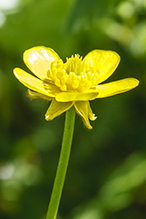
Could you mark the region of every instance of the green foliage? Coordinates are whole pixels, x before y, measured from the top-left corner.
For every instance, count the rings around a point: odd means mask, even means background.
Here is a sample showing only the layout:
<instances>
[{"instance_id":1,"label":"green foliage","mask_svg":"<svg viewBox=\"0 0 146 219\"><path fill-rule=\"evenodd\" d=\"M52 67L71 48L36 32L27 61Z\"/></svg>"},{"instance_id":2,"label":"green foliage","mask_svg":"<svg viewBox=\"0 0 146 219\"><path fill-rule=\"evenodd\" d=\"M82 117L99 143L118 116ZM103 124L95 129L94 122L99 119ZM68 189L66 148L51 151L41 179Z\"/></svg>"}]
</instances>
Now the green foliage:
<instances>
[{"instance_id":1,"label":"green foliage","mask_svg":"<svg viewBox=\"0 0 146 219\"><path fill-rule=\"evenodd\" d=\"M129 1L105 0L100 1L92 0L41 0L18 0L16 6L4 8L0 3L0 218L7 219L44 219L46 213L56 171L63 131L64 119L64 114L50 122L45 121L44 116L49 103L42 100L31 100L27 97L26 90L13 76L12 69L16 67L27 69L22 60L22 55L25 50L33 46L42 45L53 48L63 59L77 53L83 56L93 49L104 49L116 51L121 57L121 63L113 76L107 80L111 81L127 77L135 77L141 81L139 87L127 93L104 99L96 100L91 103L93 110L98 117L92 124L94 128L92 131L87 130L77 115L75 131L70 162L58 216L61 219L130 219L139 219L146 218L145 204L146 200L146 151L145 147L146 137L145 132L146 112L146 78L145 74L146 44L146 5L145 1L127 0ZM8 2L4 0L0 2Z\"/></svg>"}]
</instances>

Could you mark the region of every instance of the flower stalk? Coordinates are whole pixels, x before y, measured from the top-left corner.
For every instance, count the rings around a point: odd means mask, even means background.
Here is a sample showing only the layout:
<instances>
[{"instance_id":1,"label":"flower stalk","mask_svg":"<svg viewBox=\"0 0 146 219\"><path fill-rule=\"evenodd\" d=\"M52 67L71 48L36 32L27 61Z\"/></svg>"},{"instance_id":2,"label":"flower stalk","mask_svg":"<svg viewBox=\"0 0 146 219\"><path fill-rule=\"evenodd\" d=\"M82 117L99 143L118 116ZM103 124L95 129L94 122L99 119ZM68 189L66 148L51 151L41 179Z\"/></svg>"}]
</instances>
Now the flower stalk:
<instances>
[{"instance_id":1,"label":"flower stalk","mask_svg":"<svg viewBox=\"0 0 146 219\"><path fill-rule=\"evenodd\" d=\"M70 154L73 136L75 119L75 111L73 107L66 112L66 113L64 132L60 157L59 161L56 175L55 179L52 193L49 205L46 219L56 219L60 201L64 183L68 165L69 161Z\"/></svg>"}]
</instances>

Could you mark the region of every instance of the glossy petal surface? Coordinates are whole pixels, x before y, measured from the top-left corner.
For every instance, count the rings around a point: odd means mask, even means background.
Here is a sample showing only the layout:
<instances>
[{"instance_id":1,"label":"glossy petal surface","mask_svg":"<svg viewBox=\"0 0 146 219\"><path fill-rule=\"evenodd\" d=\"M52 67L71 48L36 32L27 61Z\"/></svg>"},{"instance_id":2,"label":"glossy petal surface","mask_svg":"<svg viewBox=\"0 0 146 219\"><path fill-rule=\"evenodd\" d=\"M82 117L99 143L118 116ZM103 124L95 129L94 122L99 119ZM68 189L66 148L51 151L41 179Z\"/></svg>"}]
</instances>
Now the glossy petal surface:
<instances>
[{"instance_id":1,"label":"glossy petal surface","mask_svg":"<svg viewBox=\"0 0 146 219\"><path fill-rule=\"evenodd\" d=\"M56 101L61 102L76 101L82 101L93 100L97 97L98 93L96 90L96 93L89 93L73 92L64 92L58 93L56 97L55 96Z\"/></svg>"},{"instance_id":2,"label":"glossy petal surface","mask_svg":"<svg viewBox=\"0 0 146 219\"><path fill-rule=\"evenodd\" d=\"M45 118L47 121L52 120L56 117L60 115L69 109L73 106L73 102L68 102L64 103L58 102L54 99L53 99L45 115Z\"/></svg>"},{"instance_id":3,"label":"glossy petal surface","mask_svg":"<svg viewBox=\"0 0 146 219\"><path fill-rule=\"evenodd\" d=\"M76 111L79 116L81 116L85 126L89 129L92 129L92 126L90 125L89 118L89 102L87 101L78 101L80 102L75 102L74 105Z\"/></svg>"},{"instance_id":4,"label":"glossy petal surface","mask_svg":"<svg viewBox=\"0 0 146 219\"><path fill-rule=\"evenodd\" d=\"M97 89L99 93L96 98L103 98L115 95L121 93L128 91L138 86L139 82L137 79L133 78L126 78L128 79L124 79L113 82L108 83L101 85L98 86Z\"/></svg>"},{"instance_id":5,"label":"glossy petal surface","mask_svg":"<svg viewBox=\"0 0 146 219\"><path fill-rule=\"evenodd\" d=\"M51 89L49 94L49 91L44 89L44 86L42 81L31 75L27 73L23 70L19 68L15 68L14 70L14 74L19 81L25 86L30 89L37 92L48 96L53 97L55 96L52 91L52 90L51 86L50 88Z\"/></svg>"},{"instance_id":6,"label":"glossy petal surface","mask_svg":"<svg viewBox=\"0 0 146 219\"><path fill-rule=\"evenodd\" d=\"M55 51L50 48L39 46L41 47L35 47L25 51L23 57L24 61L26 65L35 75L41 79L43 79L47 78L47 71L50 70L50 66L52 62L52 61L60 59L57 53Z\"/></svg>"},{"instance_id":7,"label":"glossy petal surface","mask_svg":"<svg viewBox=\"0 0 146 219\"><path fill-rule=\"evenodd\" d=\"M86 63L90 63L97 72L99 72L100 78L98 83L100 83L104 81L111 76L117 67L119 63L120 59L120 57L117 53L112 51L98 50L94 50L92 51L86 55L83 61Z\"/></svg>"}]
</instances>

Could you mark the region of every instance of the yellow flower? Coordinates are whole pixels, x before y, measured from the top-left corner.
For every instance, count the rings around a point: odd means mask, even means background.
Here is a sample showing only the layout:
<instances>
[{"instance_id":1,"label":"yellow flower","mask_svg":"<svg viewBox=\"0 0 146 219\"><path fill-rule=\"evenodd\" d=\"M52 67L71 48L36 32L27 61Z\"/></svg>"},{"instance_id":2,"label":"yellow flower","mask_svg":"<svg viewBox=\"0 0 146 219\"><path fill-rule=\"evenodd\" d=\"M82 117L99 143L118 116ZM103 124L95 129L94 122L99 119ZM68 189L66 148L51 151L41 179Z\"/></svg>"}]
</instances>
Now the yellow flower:
<instances>
[{"instance_id":1,"label":"yellow flower","mask_svg":"<svg viewBox=\"0 0 146 219\"><path fill-rule=\"evenodd\" d=\"M24 61L27 66L37 77L31 76L33 75L27 73L23 70L19 68L14 68L14 74L18 80L28 88L28 95L32 98L42 98L52 102L51 103L45 115L46 120L51 120L63 113L73 106L76 110L77 114L81 116L83 121L85 125L88 129L92 129L89 120L95 120L96 118L92 111L89 101L93 100L97 98L102 98L107 97L128 91L138 86L139 82L136 78L128 78L104 84L100 84L111 76L114 71L118 65L120 60L119 56L116 52L110 51L98 50L94 50L90 52L86 55L84 59L78 55L73 56L67 59L64 64L62 60L55 51L51 49L46 47L38 46L25 51L23 57Z\"/></svg>"}]
</instances>

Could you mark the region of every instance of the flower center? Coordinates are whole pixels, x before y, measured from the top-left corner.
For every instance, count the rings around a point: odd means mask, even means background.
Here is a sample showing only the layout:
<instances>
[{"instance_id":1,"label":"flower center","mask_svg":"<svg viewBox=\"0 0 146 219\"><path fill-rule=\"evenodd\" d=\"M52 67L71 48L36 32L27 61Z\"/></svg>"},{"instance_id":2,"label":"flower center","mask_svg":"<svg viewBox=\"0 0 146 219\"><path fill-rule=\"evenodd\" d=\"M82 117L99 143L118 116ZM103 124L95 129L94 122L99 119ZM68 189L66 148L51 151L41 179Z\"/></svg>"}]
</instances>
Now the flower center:
<instances>
[{"instance_id":1,"label":"flower center","mask_svg":"<svg viewBox=\"0 0 146 219\"><path fill-rule=\"evenodd\" d=\"M76 55L66 59L68 60L64 63L63 62L60 58L60 60L54 60L51 64L50 70L48 70L47 75L48 76L47 81L49 80L49 83L53 83L63 91L75 91L75 90L79 92L85 91L91 88L94 89L96 85L97 86L99 79L99 72L95 71L95 70L91 64L90 65L86 62L81 60L83 58L78 55Z\"/></svg>"},{"instance_id":2,"label":"flower center","mask_svg":"<svg viewBox=\"0 0 146 219\"><path fill-rule=\"evenodd\" d=\"M71 58L67 58L67 60L65 64L66 66L66 71L69 75L70 72L74 72L76 75L80 75L82 68L82 62L83 64L82 60L82 56L81 58L77 53L77 56L76 54L74 58L73 55Z\"/></svg>"}]
</instances>

